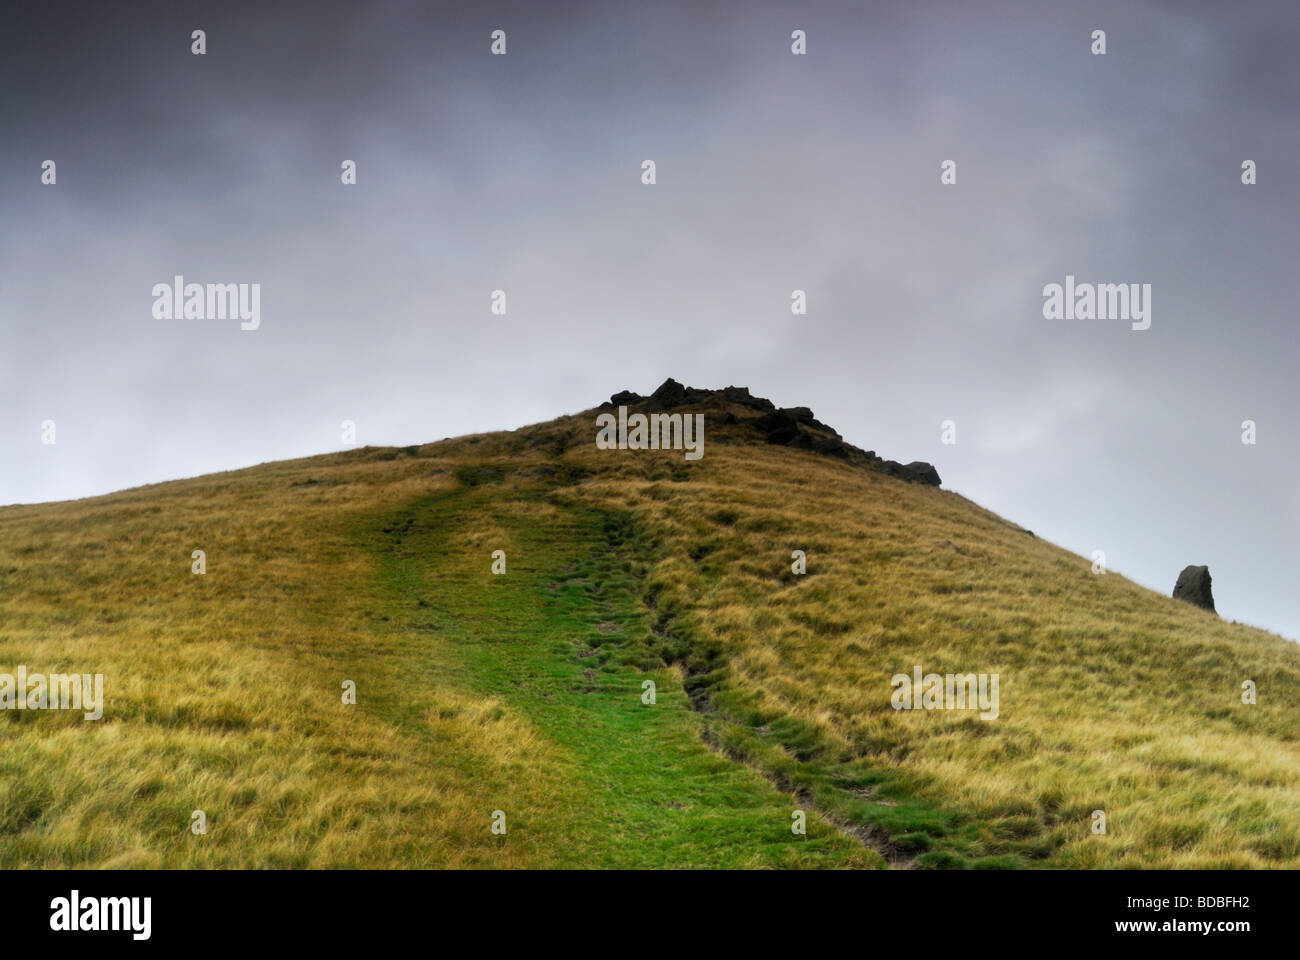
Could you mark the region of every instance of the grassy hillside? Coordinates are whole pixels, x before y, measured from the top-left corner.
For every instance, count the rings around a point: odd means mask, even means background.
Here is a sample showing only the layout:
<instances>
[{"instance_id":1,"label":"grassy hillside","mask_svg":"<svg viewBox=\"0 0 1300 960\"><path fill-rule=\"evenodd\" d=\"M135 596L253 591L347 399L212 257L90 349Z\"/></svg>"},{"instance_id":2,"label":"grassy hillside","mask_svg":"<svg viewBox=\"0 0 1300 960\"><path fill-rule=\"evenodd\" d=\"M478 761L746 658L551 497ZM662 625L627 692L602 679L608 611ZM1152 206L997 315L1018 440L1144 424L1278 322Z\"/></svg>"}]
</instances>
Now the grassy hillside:
<instances>
[{"instance_id":1,"label":"grassy hillside","mask_svg":"<svg viewBox=\"0 0 1300 960\"><path fill-rule=\"evenodd\" d=\"M1153 593L1035 537L946 490L905 482L853 461L762 442L743 421L752 412L717 398L699 407L708 423L704 458L688 463L681 452L596 450L593 411L516 431L399 449L368 448L146 487L77 502L0 508L0 671L104 673L105 718L89 723L78 713L0 711L0 866L141 866L1300 867L1300 746L1296 742L1300 652L1294 644ZM1000 716L984 721L973 711L893 710L889 677L920 665L927 672L1000 674ZM1241 704L1242 681L1258 684L1258 704ZM791 573L791 551L807 552L807 574ZM1092 810L1106 811L1107 834L1092 835ZM205 811L207 835L189 832L193 810ZM193 550L206 551L207 574L191 574ZM806 836L790 831L794 810L807 814ZM342 703L343 681L356 682L357 704ZM492 574L493 550L505 551L506 573ZM505 812L506 834L492 833L493 811ZM643 681L656 683L656 703L642 703Z\"/></svg>"}]
</instances>

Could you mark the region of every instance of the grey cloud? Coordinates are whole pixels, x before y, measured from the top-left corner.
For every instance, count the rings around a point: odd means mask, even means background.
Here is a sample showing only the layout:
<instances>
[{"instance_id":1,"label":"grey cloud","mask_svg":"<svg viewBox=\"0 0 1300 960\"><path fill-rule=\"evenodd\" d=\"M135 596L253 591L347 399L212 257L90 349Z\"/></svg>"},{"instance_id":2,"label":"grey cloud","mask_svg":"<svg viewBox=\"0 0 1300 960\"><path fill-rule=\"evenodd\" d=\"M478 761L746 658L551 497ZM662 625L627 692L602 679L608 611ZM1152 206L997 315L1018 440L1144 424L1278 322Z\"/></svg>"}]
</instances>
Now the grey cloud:
<instances>
[{"instance_id":1,"label":"grey cloud","mask_svg":"<svg viewBox=\"0 0 1300 960\"><path fill-rule=\"evenodd\" d=\"M852 441L892 457L936 461L948 486L1084 555L1104 548L1113 567L1165 593L1185 563L1210 563L1221 613L1300 638L1300 604L1288 580L1289 547L1300 533L1294 414L1297 183L1300 17L1289 3L731 4L236 4L27 4L0 40L0 406L0 502L51 500L337 448L339 420L356 419L361 443L410 443L533 421L591 406L618 388L650 389L667 375L705 387L741 382L783 404L807 404ZM151 319L149 288L179 272L197 280L262 282L264 328ZM1044 321L1040 289L1069 272L1083 279L1153 283L1155 319L1144 334L1112 321ZM509 57L486 56L489 30L509 30ZM809 30L809 57L789 56L789 31ZM39 422L58 418L58 448L39 445ZM359 161L359 185L338 186L341 159ZM1092 28L1108 30L1108 56L1086 53ZM958 186L939 187L938 162L958 161ZM791 289L809 291L810 315L789 315ZM59 161L58 187L39 186L39 162ZM507 289L509 316L488 314L489 291ZM1245 417L1261 424L1256 448L1237 441ZM1239 186L1243 158L1259 163L1259 186ZM190 56L188 34L206 28L209 55ZM643 158L659 163L658 186L639 186ZM958 445L939 444L939 421L958 421Z\"/></svg>"}]
</instances>

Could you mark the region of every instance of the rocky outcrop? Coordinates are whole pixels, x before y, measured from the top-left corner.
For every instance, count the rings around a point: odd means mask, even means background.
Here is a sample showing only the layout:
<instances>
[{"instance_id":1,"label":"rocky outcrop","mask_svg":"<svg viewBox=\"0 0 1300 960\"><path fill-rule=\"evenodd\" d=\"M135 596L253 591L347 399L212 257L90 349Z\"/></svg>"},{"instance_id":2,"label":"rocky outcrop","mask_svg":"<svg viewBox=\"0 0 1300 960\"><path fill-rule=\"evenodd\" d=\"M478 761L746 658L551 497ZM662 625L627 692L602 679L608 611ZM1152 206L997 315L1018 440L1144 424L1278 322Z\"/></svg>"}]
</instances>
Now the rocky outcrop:
<instances>
[{"instance_id":1,"label":"rocky outcrop","mask_svg":"<svg viewBox=\"0 0 1300 960\"><path fill-rule=\"evenodd\" d=\"M673 379L669 378L652 393L646 403L645 412L656 412L665 411L685 404L688 400L686 387Z\"/></svg>"},{"instance_id":2,"label":"rocky outcrop","mask_svg":"<svg viewBox=\"0 0 1300 960\"><path fill-rule=\"evenodd\" d=\"M661 412L688 404L695 404L713 401L742 406L761 411L771 411L776 408L769 400L752 396L747 387L730 386L716 390L687 387L672 378L668 378L648 397L644 398L632 391L625 390L612 395L609 402L601 406L631 405L644 402L643 412Z\"/></svg>"},{"instance_id":3,"label":"rocky outcrop","mask_svg":"<svg viewBox=\"0 0 1300 960\"><path fill-rule=\"evenodd\" d=\"M936 470L930 463L915 461L904 465L894 461L884 461L881 468L886 474L911 482L935 486L939 486L942 482Z\"/></svg>"},{"instance_id":4,"label":"rocky outcrop","mask_svg":"<svg viewBox=\"0 0 1300 960\"><path fill-rule=\"evenodd\" d=\"M1188 565L1179 575L1172 596L1212 612L1216 612L1211 589L1212 579L1206 565Z\"/></svg>"},{"instance_id":5,"label":"rocky outcrop","mask_svg":"<svg viewBox=\"0 0 1300 960\"><path fill-rule=\"evenodd\" d=\"M739 407L756 412L752 416L727 410L719 420L726 426L739 424L748 425L757 431L766 442L811 451L875 469L906 482L937 486L942 482L932 464L916 461L904 465L895 461L884 461L873 452L846 443L837 431L816 419L809 407L776 408L770 400L752 395L747 387L730 386L716 390L687 387L670 377L648 397L626 390L613 394L601 409L622 406L635 407L643 413L662 412L680 407L709 403Z\"/></svg>"},{"instance_id":6,"label":"rocky outcrop","mask_svg":"<svg viewBox=\"0 0 1300 960\"><path fill-rule=\"evenodd\" d=\"M760 431L769 443L794 447L846 459L851 449L834 429L816 420L808 407L795 407L776 409L752 421L752 425Z\"/></svg>"}]
</instances>

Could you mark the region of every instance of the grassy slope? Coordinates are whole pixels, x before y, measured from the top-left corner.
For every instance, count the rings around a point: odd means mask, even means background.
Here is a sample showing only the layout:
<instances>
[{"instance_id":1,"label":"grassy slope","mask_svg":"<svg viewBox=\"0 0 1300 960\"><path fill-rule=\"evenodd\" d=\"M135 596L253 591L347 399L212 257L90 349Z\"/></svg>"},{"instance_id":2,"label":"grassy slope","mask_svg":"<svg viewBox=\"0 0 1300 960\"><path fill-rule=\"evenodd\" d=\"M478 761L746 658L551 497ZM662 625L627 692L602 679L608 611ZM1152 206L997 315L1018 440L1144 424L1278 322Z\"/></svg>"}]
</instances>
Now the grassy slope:
<instances>
[{"instance_id":1,"label":"grassy slope","mask_svg":"<svg viewBox=\"0 0 1300 960\"><path fill-rule=\"evenodd\" d=\"M704 460L687 464L680 453L595 451L590 414L516 431L399 450L361 450L166 484L73 503L0 508L0 670L104 672L107 704L103 722L52 713L0 712L0 865L876 866L889 861L924 866L1300 866L1300 757L1292 708L1300 691L1300 655L1294 645L1154 594L1029 535L949 492L904 484L807 453L749 443L711 426ZM971 713L891 710L889 677L919 664L927 671L1001 674L1001 717L986 723ZM808 575L790 575L790 550L808 551ZM788 830L794 808L810 812L806 838ZM1090 835L1090 811L1107 811L1108 836ZM340 703L341 680L358 682L358 706ZM208 574L189 574L191 550L207 551ZM204 809L208 835L188 833L190 811ZM1244 679L1259 684L1258 705L1239 703ZM641 680L658 683L658 703L641 705ZM494 809L507 812L507 836L488 831ZM492 550L506 550L508 573L490 574Z\"/></svg>"}]
</instances>

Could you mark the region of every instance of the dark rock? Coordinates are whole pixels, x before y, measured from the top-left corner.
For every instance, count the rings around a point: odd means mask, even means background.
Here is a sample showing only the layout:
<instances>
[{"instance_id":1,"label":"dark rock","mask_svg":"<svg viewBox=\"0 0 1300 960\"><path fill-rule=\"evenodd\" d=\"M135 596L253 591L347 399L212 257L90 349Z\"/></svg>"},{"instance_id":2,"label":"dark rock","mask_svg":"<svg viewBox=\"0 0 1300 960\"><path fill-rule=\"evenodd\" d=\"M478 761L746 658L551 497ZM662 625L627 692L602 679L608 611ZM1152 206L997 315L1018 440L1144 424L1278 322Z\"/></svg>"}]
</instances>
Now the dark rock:
<instances>
[{"instance_id":1,"label":"dark rock","mask_svg":"<svg viewBox=\"0 0 1300 960\"><path fill-rule=\"evenodd\" d=\"M906 465L906 469L912 473L918 482L928 485L939 486L942 482L935 468L928 462L914 461Z\"/></svg>"},{"instance_id":2,"label":"dark rock","mask_svg":"<svg viewBox=\"0 0 1300 960\"><path fill-rule=\"evenodd\" d=\"M671 377L664 382L649 396L646 409L650 411L661 411L671 409L688 401L688 389Z\"/></svg>"},{"instance_id":3,"label":"dark rock","mask_svg":"<svg viewBox=\"0 0 1300 960\"><path fill-rule=\"evenodd\" d=\"M784 408L775 410L751 421L765 436L766 442L788 446L847 459L851 449L834 430L815 420L808 408Z\"/></svg>"},{"instance_id":4,"label":"dark rock","mask_svg":"<svg viewBox=\"0 0 1300 960\"><path fill-rule=\"evenodd\" d=\"M1183 569L1178 578L1172 596L1212 612L1216 612L1211 590L1212 579L1206 565L1189 565Z\"/></svg>"},{"instance_id":5,"label":"dark rock","mask_svg":"<svg viewBox=\"0 0 1300 960\"><path fill-rule=\"evenodd\" d=\"M784 445L792 443L800 432L798 419L787 410L782 409L773 411L758 418L754 421L754 426L761 432L765 434L767 442Z\"/></svg>"},{"instance_id":6,"label":"dark rock","mask_svg":"<svg viewBox=\"0 0 1300 960\"><path fill-rule=\"evenodd\" d=\"M729 386L716 393L726 402L766 411L771 411L775 409L774 404L767 398L753 397L747 387Z\"/></svg>"},{"instance_id":7,"label":"dark rock","mask_svg":"<svg viewBox=\"0 0 1300 960\"><path fill-rule=\"evenodd\" d=\"M801 431L800 438L801 442L796 445L815 452L847 459L849 448L838 435L827 437Z\"/></svg>"},{"instance_id":8,"label":"dark rock","mask_svg":"<svg viewBox=\"0 0 1300 960\"><path fill-rule=\"evenodd\" d=\"M928 463L917 461L904 465L894 461L884 461L880 466L881 471L889 475L908 482L937 486L941 484L940 478L934 467Z\"/></svg>"},{"instance_id":9,"label":"dark rock","mask_svg":"<svg viewBox=\"0 0 1300 960\"><path fill-rule=\"evenodd\" d=\"M860 467L878 470L909 482L939 486L941 481L935 468L928 463L916 462L905 465L892 461L883 461L874 453L846 443L838 432L828 425L816 420L809 407L777 408L770 400L752 395L747 387L731 386L714 390L688 387L669 377L647 398L626 390L615 394L601 408L638 404L640 412L651 413L665 411L678 407L707 403L728 405L758 411L760 416L749 416L729 410L721 414L721 422L728 425L747 424L756 429L767 442L832 456Z\"/></svg>"},{"instance_id":10,"label":"dark rock","mask_svg":"<svg viewBox=\"0 0 1300 960\"><path fill-rule=\"evenodd\" d=\"M766 434L776 432L783 436L788 436L801 425L825 432L839 438L838 431L814 419L812 412L808 407L796 407L775 409L754 421L755 425ZM789 442L785 440L773 440L770 442Z\"/></svg>"}]
</instances>

